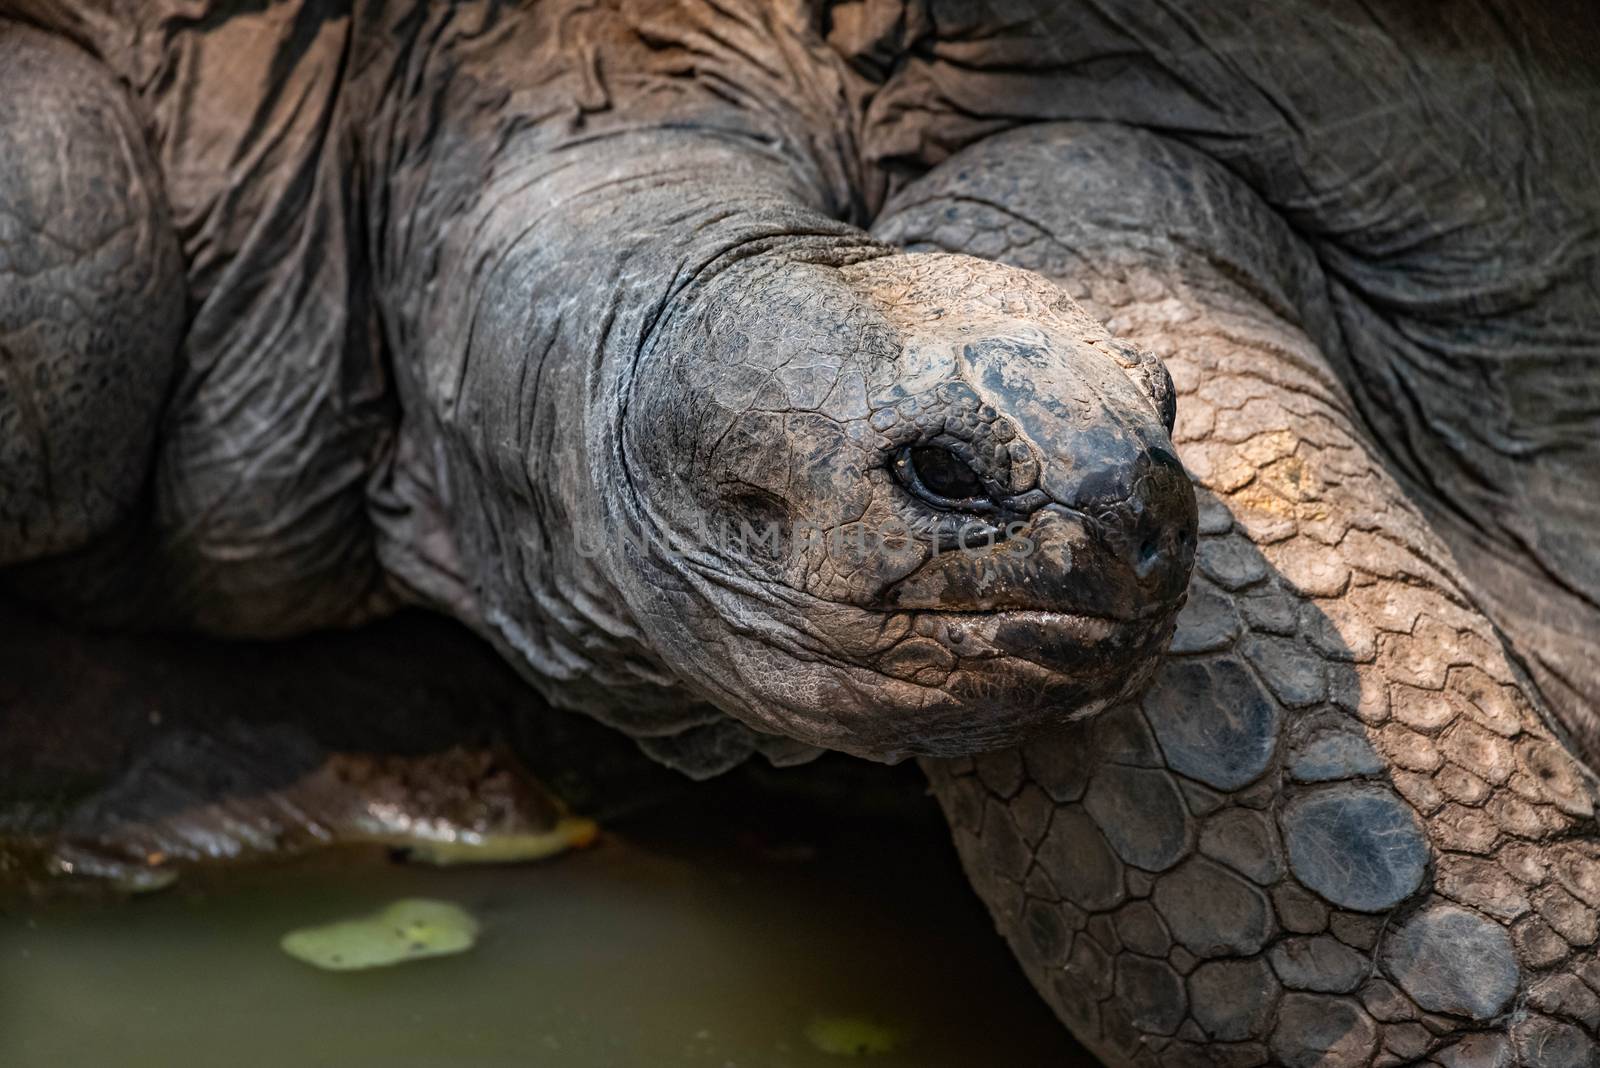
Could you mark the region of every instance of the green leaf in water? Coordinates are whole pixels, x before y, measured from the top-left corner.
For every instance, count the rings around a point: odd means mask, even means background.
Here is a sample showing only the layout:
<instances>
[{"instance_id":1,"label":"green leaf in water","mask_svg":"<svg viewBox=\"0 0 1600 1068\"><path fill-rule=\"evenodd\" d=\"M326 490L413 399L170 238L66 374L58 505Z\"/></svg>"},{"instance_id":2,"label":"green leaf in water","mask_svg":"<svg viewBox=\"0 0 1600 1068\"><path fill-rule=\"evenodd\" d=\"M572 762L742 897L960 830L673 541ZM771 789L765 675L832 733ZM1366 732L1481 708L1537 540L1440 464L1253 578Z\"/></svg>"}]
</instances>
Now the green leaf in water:
<instances>
[{"instance_id":1,"label":"green leaf in water","mask_svg":"<svg viewBox=\"0 0 1600 1068\"><path fill-rule=\"evenodd\" d=\"M279 945L287 954L312 966L337 971L366 969L467 951L475 944L480 927L473 916L453 903L424 899L402 899L369 916L295 930L284 936Z\"/></svg>"},{"instance_id":2,"label":"green leaf in water","mask_svg":"<svg viewBox=\"0 0 1600 1068\"><path fill-rule=\"evenodd\" d=\"M818 1015L812 1019L805 1029L805 1036L812 1046L825 1053L843 1056L877 1055L892 1052L903 1044L908 1036L905 1029L891 1024L861 1016L841 1015Z\"/></svg>"}]
</instances>

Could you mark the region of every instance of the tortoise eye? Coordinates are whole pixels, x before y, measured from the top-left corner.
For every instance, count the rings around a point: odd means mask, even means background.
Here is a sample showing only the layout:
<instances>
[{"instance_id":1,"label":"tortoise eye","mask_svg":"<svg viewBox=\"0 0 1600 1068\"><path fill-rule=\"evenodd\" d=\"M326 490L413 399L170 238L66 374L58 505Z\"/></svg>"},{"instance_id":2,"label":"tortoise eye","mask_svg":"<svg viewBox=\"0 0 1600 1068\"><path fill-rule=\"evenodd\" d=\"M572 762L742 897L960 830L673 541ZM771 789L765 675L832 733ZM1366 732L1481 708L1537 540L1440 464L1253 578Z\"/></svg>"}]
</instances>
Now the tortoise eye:
<instances>
[{"instance_id":1,"label":"tortoise eye","mask_svg":"<svg viewBox=\"0 0 1600 1068\"><path fill-rule=\"evenodd\" d=\"M948 449L937 446L918 446L903 450L896 463L896 472L909 490L930 504L947 508L989 504L989 498L982 481L972 467Z\"/></svg>"}]
</instances>

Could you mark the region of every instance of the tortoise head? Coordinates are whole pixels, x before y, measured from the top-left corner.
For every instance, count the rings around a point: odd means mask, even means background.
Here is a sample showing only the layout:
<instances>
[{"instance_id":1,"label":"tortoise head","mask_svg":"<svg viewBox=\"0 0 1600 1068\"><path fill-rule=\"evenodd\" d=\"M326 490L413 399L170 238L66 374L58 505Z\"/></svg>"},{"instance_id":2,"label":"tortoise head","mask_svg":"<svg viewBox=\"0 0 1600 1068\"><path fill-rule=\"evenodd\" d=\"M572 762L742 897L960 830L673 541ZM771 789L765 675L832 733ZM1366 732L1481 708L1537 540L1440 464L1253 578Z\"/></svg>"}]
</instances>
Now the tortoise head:
<instances>
[{"instance_id":1,"label":"tortoise head","mask_svg":"<svg viewBox=\"0 0 1600 1068\"><path fill-rule=\"evenodd\" d=\"M662 660L697 693L758 730L879 759L969 753L1012 744L1037 727L1091 714L1141 685L1165 649L1186 594L1196 540L1196 498L1170 442L1175 390L1160 360L1110 336L1058 288L1037 275L966 256L887 255L842 265L751 257L698 284L652 332L625 387L607 474L613 531L625 519L646 535L605 554L603 565Z\"/></svg>"}]
</instances>

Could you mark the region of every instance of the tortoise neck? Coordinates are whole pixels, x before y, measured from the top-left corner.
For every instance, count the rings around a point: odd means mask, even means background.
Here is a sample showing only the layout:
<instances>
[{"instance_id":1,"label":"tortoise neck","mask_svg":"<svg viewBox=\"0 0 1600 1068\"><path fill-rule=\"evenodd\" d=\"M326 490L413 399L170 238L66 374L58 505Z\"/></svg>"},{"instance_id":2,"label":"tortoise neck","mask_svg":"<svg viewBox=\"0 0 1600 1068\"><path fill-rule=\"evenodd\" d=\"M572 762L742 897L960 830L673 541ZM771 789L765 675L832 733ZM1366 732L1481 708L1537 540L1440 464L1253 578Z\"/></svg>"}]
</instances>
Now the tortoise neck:
<instances>
[{"instance_id":1,"label":"tortoise neck","mask_svg":"<svg viewBox=\"0 0 1600 1068\"><path fill-rule=\"evenodd\" d=\"M432 604L445 608L488 636L554 703L579 708L661 747L707 730L745 732L664 669L618 587L629 580L608 564L641 504L632 498L619 429L640 354L662 324L729 265L767 256L844 262L884 252L868 235L826 214L801 168L775 148L717 128L619 125L603 132L523 130L499 145L473 195L437 231L425 254L387 265L385 310L404 416L394 472L377 497L382 557L390 572ZM701 754L749 753L760 745L746 738L738 744L686 745ZM724 769L693 765L696 775Z\"/></svg>"}]
</instances>

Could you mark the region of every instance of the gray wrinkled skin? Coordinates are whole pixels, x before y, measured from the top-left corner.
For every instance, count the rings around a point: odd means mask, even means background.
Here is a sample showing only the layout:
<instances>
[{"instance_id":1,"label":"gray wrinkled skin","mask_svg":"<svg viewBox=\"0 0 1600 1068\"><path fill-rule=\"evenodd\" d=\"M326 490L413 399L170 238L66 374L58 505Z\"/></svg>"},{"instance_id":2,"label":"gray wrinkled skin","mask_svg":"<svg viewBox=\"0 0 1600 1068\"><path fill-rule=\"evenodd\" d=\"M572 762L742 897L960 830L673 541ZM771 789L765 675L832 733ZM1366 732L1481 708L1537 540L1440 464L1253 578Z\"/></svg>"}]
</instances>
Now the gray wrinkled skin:
<instances>
[{"instance_id":1,"label":"gray wrinkled skin","mask_svg":"<svg viewBox=\"0 0 1600 1068\"><path fill-rule=\"evenodd\" d=\"M466 619L550 697L629 731L657 758L706 775L759 751L782 763L822 745L884 758L921 754L971 876L1036 988L1109 1065L1570 1067L1600 1063L1600 846L1593 821L1600 685L1599 104L1594 16L1558 5L1301 4L735 3L296 5L233 13L188 5L3 0L0 9L55 31L0 30L6 55L61 70L59 114L106 116L72 141L82 160L31 151L0 170L6 252L50 267L0 291L0 472L0 552L13 587L94 619L264 636L361 621L411 598ZM872 527L890 520L923 536L893 552L715 540L707 528ZM955 455L982 485L980 505L929 504L917 449ZM50 240L34 190L65 181L50 165L121 202L64 201L48 218L82 239ZM987 550L932 553L956 514L1000 530ZM68 302L124 351L41 329ZM4 113L8 138L44 137L33 110ZM120 464L154 448L140 491Z\"/></svg>"}]
</instances>

